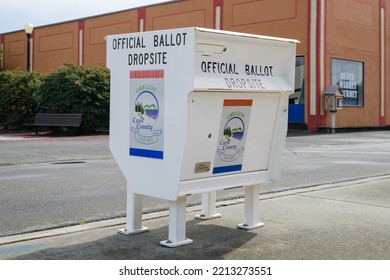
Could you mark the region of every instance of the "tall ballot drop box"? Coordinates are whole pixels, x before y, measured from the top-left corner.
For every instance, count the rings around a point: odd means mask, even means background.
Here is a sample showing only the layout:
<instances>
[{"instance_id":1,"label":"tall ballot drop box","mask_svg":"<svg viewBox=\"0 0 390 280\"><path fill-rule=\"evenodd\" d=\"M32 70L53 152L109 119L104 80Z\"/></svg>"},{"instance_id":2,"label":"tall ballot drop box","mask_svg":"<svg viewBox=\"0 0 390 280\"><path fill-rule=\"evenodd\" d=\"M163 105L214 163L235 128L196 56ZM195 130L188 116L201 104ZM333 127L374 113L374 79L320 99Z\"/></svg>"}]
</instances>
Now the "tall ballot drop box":
<instances>
[{"instance_id":1,"label":"tall ballot drop box","mask_svg":"<svg viewBox=\"0 0 390 280\"><path fill-rule=\"evenodd\" d=\"M169 229L168 241L161 241L162 245L173 247L191 243L185 234L186 195L202 193L205 214L199 215L205 218L219 216L213 212L215 191L238 186L245 186L244 222L238 227L249 229L262 226L259 221L258 206L259 184L276 180L280 173L282 154L286 138L289 95L294 92L296 40L269 37L199 28L183 28L177 29L107 36L107 66L111 70L110 125L110 149L127 181L127 222L122 234L132 234L147 230L142 224L142 199L144 195L170 200Z\"/></svg>"}]
</instances>

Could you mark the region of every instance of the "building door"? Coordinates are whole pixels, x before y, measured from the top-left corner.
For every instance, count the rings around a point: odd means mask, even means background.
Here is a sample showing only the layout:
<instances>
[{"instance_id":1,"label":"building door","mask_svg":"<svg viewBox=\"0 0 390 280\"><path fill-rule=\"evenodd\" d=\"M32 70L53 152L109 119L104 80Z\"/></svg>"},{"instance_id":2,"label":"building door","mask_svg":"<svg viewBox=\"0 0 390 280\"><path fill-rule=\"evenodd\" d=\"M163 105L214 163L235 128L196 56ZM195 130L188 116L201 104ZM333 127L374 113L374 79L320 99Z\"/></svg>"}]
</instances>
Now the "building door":
<instances>
[{"instance_id":1,"label":"building door","mask_svg":"<svg viewBox=\"0 0 390 280\"><path fill-rule=\"evenodd\" d=\"M290 97L289 101L288 120L289 124L305 124L304 105L304 57L296 57L295 76L295 91Z\"/></svg>"}]
</instances>

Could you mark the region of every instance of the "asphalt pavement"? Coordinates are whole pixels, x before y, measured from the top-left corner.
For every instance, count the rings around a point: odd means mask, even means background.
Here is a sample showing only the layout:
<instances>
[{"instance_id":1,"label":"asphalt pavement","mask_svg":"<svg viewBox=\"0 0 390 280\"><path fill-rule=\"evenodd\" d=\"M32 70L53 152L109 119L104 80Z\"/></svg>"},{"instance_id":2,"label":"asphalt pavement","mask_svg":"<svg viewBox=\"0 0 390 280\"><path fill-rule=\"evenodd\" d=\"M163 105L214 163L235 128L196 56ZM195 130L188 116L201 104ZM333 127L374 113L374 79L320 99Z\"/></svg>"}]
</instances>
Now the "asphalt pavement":
<instances>
[{"instance_id":1,"label":"asphalt pavement","mask_svg":"<svg viewBox=\"0 0 390 280\"><path fill-rule=\"evenodd\" d=\"M236 225L243 222L244 204L241 198L217 202L217 212L221 214L220 218L205 220L194 219L195 215L200 213L200 206L187 207L186 237L193 239L193 243L181 247L169 248L161 246L159 242L168 238L168 211L161 211L143 215L143 225L149 228L147 232L128 236L117 234L118 230L125 226L125 218L120 218L68 227L10 236L0 238L0 259L5 260L177 260L334 260L390 260L390 174L368 176L370 177L331 182L268 193L260 194L260 221L265 223L264 227L248 230L238 229Z\"/></svg>"}]
</instances>

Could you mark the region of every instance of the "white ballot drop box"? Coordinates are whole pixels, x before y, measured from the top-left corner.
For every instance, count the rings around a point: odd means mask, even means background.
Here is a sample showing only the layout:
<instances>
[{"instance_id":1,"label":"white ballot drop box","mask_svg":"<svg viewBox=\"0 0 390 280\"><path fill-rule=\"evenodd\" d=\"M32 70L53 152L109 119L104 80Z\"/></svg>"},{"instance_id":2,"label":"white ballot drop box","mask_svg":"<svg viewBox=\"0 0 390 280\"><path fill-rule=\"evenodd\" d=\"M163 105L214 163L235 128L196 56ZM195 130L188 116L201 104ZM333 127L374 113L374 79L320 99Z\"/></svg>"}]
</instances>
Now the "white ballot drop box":
<instances>
[{"instance_id":1,"label":"white ballot drop box","mask_svg":"<svg viewBox=\"0 0 390 280\"><path fill-rule=\"evenodd\" d=\"M161 241L162 245L173 247L191 243L185 234L185 199L187 195L202 193L203 212L197 217L206 219L220 216L214 212L215 191L238 186L245 186L244 222L238 226L247 229L263 226L259 221L258 206L259 184L276 180L280 172L282 154L286 138L289 95L294 92L296 41L294 40L199 28L183 28L177 29L107 36L107 66L111 70L110 125L110 149L127 181L127 222L122 234L132 234L147 230L142 224L142 195L170 200L169 240Z\"/></svg>"}]
</instances>

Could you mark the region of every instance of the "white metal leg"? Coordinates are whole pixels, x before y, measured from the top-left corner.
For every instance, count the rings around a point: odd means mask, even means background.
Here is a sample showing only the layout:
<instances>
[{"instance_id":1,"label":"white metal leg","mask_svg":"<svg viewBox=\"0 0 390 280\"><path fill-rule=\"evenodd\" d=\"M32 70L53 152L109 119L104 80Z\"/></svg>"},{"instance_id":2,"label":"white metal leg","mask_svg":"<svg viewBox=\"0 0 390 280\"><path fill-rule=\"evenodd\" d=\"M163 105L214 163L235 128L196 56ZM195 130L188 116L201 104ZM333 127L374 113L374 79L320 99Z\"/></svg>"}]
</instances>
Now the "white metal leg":
<instances>
[{"instance_id":1,"label":"white metal leg","mask_svg":"<svg viewBox=\"0 0 390 280\"><path fill-rule=\"evenodd\" d=\"M264 223L260 223L259 220L259 201L260 185L253 185L251 186L246 186L245 188L244 211L244 223L238 225L239 228L246 229L248 230L264 226Z\"/></svg>"},{"instance_id":2,"label":"white metal leg","mask_svg":"<svg viewBox=\"0 0 390 280\"><path fill-rule=\"evenodd\" d=\"M197 215L195 215L196 218L204 220L212 219L221 217L221 214L217 213L216 212L215 201L216 203L216 191L206 193L202 193L202 207L201 214Z\"/></svg>"},{"instance_id":3,"label":"white metal leg","mask_svg":"<svg viewBox=\"0 0 390 280\"><path fill-rule=\"evenodd\" d=\"M127 208L126 227L125 229L121 229L118 231L120 234L129 235L143 232L148 231L147 227L142 226L142 199L143 199L142 195L134 193L131 189L131 188L128 184L127 191Z\"/></svg>"},{"instance_id":4,"label":"white metal leg","mask_svg":"<svg viewBox=\"0 0 390 280\"><path fill-rule=\"evenodd\" d=\"M169 247L176 247L192 243L193 240L186 238L186 196L181 196L183 197L178 197L176 201L170 202L169 211L169 233L168 240L162 241L160 243L161 245Z\"/></svg>"}]
</instances>

